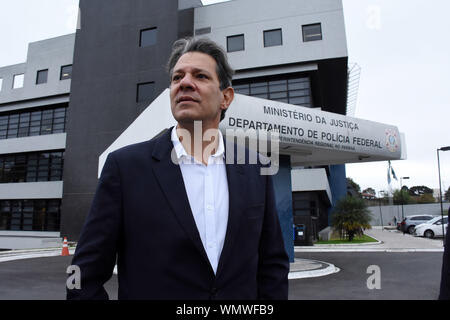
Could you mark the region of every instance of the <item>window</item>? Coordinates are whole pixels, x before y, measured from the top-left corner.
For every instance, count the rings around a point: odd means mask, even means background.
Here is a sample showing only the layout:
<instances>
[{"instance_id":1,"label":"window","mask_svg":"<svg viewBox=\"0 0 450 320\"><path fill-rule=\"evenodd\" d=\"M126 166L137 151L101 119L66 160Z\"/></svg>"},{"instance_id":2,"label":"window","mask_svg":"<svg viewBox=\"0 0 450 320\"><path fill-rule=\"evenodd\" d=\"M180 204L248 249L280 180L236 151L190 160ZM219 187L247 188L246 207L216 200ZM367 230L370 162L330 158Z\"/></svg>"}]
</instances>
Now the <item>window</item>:
<instances>
[{"instance_id":1,"label":"window","mask_svg":"<svg viewBox=\"0 0 450 320\"><path fill-rule=\"evenodd\" d=\"M46 70L41 70L37 72L36 84L42 84L47 82L48 74L48 69L44 69Z\"/></svg>"},{"instance_id":2,"label":"window","mask_svg":"<svg viewBox=\"0 0 450 320\"><path fill-rule=\"evenodd\" d=\"M62 66L61 69L60 80L62 80L71 79L72 73L72 65L65 65L67 66Z\"/></svg>"},{"instance_id":3,"label":"window","mask_svg":"<svg viewBox=\"0 0 450 320\"><path fill-rule=\"evenodd\" d=\"M321 25L322 24L318 23L316 24L306 25L302 26L303 37L303 41L306 42L313 41L322 40L322 34Z\"/></svg>"},{"instance_id":4,"label":"window","mask_svg":"<svg viewBox=\"0 0 450 320\"><path fill-rule=\"evenodd\" d=\"M2 91L3 80L4 79L0 78L0 91Z\"/></svg>"},{"instance_id":5,"label":"window","mask_svg":"<svg viewBox=\"0 0 450 320\"><path fill-rule=\"evenodd\" d=\"M273 100L306 107L313 107L310 88L310 82L309 77L292 75L294 76L277 77L269 80L252 80L254 79L238 80L233 83L233 87L236 93L248 95L250 96Z\"/></svg>"},{"instance_id":6,"label":"window","mask_svg":"<svg viewBox=\"0 0 450 320\"><path fill-rule=\"evenodd\" d=\"M18 75L14 75L13 80L13 89L15 89L22 88L24 84L24 74L16 74Z\"/></svg>"},{"instance_id":7,"label":"window","mask_svg":"<svg viewBox=\"0 0 450 320\"><path fill-rule=\"evenodd\" d=\"M51 109L47 109L24 111L17 113L13 113L4 115L0 114L0 139L15 138L40 135L61 133L65 132L67 119L66 114L66 107L62 103Z\"/></svg>"},{"instance_id":8,"label":"window","mask_svg":"<svg viewBox=\"0 0 450 320\"><path fill-rule=\"evenodd\" d=\"M45 199L25 200L0 200L0 230L18 230L41 231L59 231L61 200L59 199Z\"/></svg>"},{"instance_id":9,"label":"window","mask_svg":"<svg viewBox=\"0 0 450 320\"><path fill-rule=\"evenodd\" d=\"M244 42L244 34L239 35L229 36L227 38L227 52L243 51L245 49Z\"/></svg>"},{"instance_id":10,"label":"window","mask_svg":"<svg viewBox=\"0 0 450 320\"><path fill-rule=\"evenodd\" d=\"M264 31L264 47L266 47L277 46L282 45L282 29L273 29L275 30L270 30Z\"/></svg>"},{"instance_id":11,"label":"window","mask_svg":"<svg viewBox=\"0 0 450 320\"><path fill-rule=\"evenodd\" d=\"M156 44L157 40L157 29L155 26L154 28L144 29L146 30L141 30L140 35L140 47L146 47L151 46Z\"/></svg>"},{"instance_id":12,"label":"window","mask_svg":"<svg viewBox=\"0 0 450 320\"><path fill-rule=\"evenodd\" d=\"M211 27L206 27L204 28L200 28L195 30L195 34L196 36L201 35L207 34L211 33Z\"/></svg>"},{"instance_id":13,"label":"window","mask_svg":"<svg viewBox=\"0 0 450 320\"><path fill-rule=\"evenodd\" d=\"M147 82L149 83L144 83L138 84L137 89L137 102L151 102L154 98L155 90L154 86L154 82Z\"/></svg>"},{"instance_id":14,"label":"window","mask_svg":"<svg viewBox=\"0 0 450 320\"><path fill-rule=\"evenodd\" d=\"M45 181L61 181L62 179L64 160L64 151L55 151L53 152L36 152L17 154L9 154L0 156L0 183L40 182Z\"/></svg>"}]
</instances>

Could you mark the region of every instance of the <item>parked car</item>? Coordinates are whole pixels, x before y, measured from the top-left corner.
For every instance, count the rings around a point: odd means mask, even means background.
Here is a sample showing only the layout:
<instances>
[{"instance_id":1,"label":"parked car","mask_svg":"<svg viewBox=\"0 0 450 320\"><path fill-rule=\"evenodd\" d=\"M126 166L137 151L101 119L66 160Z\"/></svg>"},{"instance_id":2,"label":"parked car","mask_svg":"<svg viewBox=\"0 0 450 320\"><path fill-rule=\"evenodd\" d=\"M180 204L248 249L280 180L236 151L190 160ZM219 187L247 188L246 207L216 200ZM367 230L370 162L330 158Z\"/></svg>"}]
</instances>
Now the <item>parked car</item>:
<instances>
[{"instance_id":1,"label":"parked car","mask_svg":"<svg viewBox=\"0 0 450 320\"><path fill-rule=\"evenodd\" d=\"M430 215L410 215L412 216L408 216L403 219L400 226L400 230L405 233L413 234L414 232L415 227L420 224L427 222L434 218L436 216Z\"/></svg>"},{"instance_id":2,"label":"parked car","mask_svg":"<svg viewBox=\"0 0 450 320\"><path fill-rule=\"evenodd\" d=\"M416 226L414 233L415 236L422 236L428 238L433 238L437 236L443 236L442 233L442 217L435 217L427 222ZM447 232L448 224L448 217L444 217L443 219L444 229L444 234L448 233Z\"/></svg>"}]
</instances>

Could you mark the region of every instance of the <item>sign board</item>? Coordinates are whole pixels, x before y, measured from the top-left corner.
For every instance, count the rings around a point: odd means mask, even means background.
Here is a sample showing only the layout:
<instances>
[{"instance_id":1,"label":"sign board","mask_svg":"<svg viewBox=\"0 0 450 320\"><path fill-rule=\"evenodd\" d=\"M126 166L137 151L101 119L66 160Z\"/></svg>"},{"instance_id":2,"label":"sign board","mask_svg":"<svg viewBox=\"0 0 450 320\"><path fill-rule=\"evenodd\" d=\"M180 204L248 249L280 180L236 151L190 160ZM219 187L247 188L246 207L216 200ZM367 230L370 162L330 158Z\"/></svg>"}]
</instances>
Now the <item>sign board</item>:
<instances>
[{"instance_id":1,"label":"sign board","mask_svg":"<svg viewBox=\"0 0 450 320\"><path fill-rule=\"evenodd\" d=\"M403 146L401 134L396 126L346 116L314 109L274 101L236 94L235 99L226 113L226 118L221 122L220 127L224 132L228 129L266 131L279 133L280 153L293 154L303 154L303 157L313 156L314 152L319 150L328 154L332 152L336 155L352 154L354 158L360 161L367 159L394 160L401 159ZM329 165L333 162L333 155L329 159ZM337 163L342 163L341 158Z\"/></svg>"}]
</instances>

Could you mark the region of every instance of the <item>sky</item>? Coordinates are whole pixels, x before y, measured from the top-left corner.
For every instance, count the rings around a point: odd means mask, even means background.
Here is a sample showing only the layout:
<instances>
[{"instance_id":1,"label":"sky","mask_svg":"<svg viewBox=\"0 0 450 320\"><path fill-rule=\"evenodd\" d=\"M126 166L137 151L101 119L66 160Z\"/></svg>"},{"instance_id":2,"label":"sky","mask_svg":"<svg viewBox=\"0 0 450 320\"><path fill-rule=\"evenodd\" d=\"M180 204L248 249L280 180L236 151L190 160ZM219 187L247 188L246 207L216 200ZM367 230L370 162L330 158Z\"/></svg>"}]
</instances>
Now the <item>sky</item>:
<instances>
[{"instance_id":1,"label":"sky","mask_svg":"<svg viewBox=\"0 0 450 320\"><path fill-rule=\"evenodd\" d=\"M411 186L424 185L433 188L439 188L438 166L436 150L441 147L450 146L450 136L445 129L450 119L450 43L446 33L450 28L450 20L447 15L450 10L450 1L446 0L343 0L349 63L357 63L361 68L361 72L355 117L397 126L406 136L407 160L392 161L392 165L399 180L392 180L391 189L400 188L400 177L407 177L411 179L403 179L403 185ZM76 28L78 0L0 0L0 67L25 62L27 53L28 43L75 32ZM360 185L362 190L371 186L377 191L388 190L387 175L387 161L370 163L346 164L347 175ZM450 187L450 152L440 152L442 188L446 190ZM208 4L221 1L211 1L202 1Z\"/></svg>"}]
</instances>

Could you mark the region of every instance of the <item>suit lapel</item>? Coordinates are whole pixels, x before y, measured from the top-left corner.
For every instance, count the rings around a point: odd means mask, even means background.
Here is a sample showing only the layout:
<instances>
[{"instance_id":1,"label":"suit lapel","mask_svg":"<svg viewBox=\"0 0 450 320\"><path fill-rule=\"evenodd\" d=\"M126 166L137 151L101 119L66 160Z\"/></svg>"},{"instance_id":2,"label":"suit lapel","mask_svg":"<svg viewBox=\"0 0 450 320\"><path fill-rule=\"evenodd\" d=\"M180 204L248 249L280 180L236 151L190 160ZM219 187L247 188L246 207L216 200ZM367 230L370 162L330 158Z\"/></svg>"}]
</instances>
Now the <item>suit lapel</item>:
<instances>
[{"instance_id":1,"label":"suit lapel","mask_svg":"<svg viewBox=\"0 0 450 320\"><path fill-rule=\"evenodd\" d=\"M157 139L152 156L154 160L153 167L153 171L163 192L166 197L168 202L178 221L189 237L200 252L204 259L209 263L209 260L204 249L189 203L181 171L179 165L173 163L171 156L173 145L170 138L171 133L170 129Z\"/></svg>"}]
</instances>

